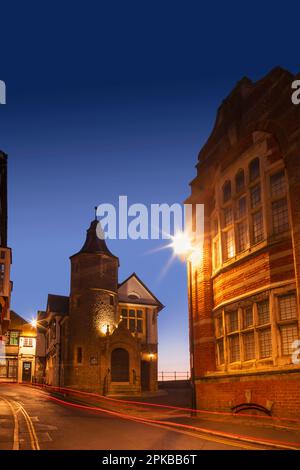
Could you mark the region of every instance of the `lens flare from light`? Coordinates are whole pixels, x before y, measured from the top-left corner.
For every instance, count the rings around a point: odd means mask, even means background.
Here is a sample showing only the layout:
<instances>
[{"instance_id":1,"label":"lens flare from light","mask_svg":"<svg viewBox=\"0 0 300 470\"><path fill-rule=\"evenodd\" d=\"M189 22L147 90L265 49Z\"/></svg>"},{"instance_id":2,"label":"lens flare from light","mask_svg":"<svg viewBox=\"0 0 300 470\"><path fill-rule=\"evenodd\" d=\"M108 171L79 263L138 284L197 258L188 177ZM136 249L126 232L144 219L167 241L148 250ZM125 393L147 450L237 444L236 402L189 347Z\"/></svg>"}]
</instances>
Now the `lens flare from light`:
<instances>
[{"instance_id":1,"label":"lens flare from light","mask_svg":"<svg viewBox=\"0 0 300 470\"><path fill-rule=\"evenodd\" d=\"M37 328L37 320L36 319L32 319L30 323L32 324L30 325L34 328Z\"/></svg>"},{"instance_id":2,"label":"lens flare from light","mask_svg":"<svg viewBox=\"0 0 300 470\"><path fill-rule=\"evenodd\" d=\"M192 249L192 244L190 238L186 233L182 232L178 232L173 238L172 236L172 247L175 254L180 256L187 255Z\"/></svg>"}]
</instances>

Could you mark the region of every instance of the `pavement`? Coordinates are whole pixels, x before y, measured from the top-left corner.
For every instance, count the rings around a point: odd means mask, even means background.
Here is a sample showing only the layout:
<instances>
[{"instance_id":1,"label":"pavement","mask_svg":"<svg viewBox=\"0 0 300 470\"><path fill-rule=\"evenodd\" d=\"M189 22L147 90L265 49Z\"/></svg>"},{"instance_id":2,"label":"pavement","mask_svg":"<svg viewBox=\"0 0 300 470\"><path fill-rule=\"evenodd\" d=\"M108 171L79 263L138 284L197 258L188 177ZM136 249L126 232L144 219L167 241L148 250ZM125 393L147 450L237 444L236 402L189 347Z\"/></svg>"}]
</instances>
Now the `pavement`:
<instances>
[{"instance_id":1,"label":"pavement","mask_svg":"<svg viewBox=\"0 0 300 470\"><path fill-rule=\"evenodd\" d=\"M272 421L256 419L205 415L191 417L189 412L172 409L164 409L119 401L93 397L52 393L32 387L15 384L0 384L0 450L24 450L28 449L37 450L155 450L227 450L293 448L300 449L300 426L289 423L276 423ZM158 397L158 402L163 399Z\"/></svg>"}]
</instances>

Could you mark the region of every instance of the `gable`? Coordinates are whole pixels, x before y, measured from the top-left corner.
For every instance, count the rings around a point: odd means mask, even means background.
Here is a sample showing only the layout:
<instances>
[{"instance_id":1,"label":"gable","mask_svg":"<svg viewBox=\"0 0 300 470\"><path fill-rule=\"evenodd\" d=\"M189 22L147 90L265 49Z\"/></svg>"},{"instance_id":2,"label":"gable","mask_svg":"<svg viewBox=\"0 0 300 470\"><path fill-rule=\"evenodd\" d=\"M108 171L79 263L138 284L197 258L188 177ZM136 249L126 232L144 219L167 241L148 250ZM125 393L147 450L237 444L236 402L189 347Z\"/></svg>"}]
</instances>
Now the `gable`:
<instances>
[{"instance_id":1,"label":"gable","mask_svg":"<svg viewBox=\"0 0 300 470\"><path fill-rule=\"evenodd\" d=\"M158 299L151 292L139 278L134 272L132 275L121 284L119 286L118 291L119 301L128 302L133 301L151 305L155 305L162 306ZM139 297L135 299L133 299L130 297L132 295Z\"/></svg>"}]
</instances>

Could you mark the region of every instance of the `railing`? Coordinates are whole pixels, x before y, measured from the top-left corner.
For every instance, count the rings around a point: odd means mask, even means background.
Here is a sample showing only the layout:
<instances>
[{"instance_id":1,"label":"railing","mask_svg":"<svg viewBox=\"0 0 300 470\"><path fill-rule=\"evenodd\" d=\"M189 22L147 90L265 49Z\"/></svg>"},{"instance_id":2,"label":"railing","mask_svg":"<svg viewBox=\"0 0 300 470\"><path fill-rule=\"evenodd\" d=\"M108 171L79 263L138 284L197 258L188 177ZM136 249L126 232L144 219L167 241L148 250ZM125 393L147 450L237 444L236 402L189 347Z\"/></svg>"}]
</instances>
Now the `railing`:
<instances>
[{"instance_id":1,"label":"railing","mask_svg":"<svg viewBox=\"0 0 300 470\"><path fill-rule=\"evenodd\" d=\"M176 371L171 372L165 371L162 371L158 372L158 381L163 381L161 382L168 381L173 381L186 380L190 380L190 372L188 371L183 371L185 372L179 371L180 372Z\"/></svg>"}]
</instances>

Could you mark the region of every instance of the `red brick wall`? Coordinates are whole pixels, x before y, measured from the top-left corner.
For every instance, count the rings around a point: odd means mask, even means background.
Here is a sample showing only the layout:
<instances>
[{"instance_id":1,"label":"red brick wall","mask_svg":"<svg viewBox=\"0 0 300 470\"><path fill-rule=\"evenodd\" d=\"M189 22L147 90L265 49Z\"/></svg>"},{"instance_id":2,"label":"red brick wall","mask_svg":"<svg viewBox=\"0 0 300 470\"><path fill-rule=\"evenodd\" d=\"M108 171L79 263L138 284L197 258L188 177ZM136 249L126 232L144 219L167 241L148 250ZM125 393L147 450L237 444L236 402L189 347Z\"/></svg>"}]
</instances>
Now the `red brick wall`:
<instances>
[{"instance_id":1,"label":"red brick wall","mask_svg":"<svg viewBox=\"0 0 300 470\"><path fill-rule=\"evenodd\" d=\"M271 410L273 416L300 418L300 373L270 374L267 373L262 375L216 379L203 379L200 383L196 383L197 405L197 409L231 411L232 407L246 402L246 391L251 391L251 402L268 408L268 401L273 403Z\"/></svg>"}]
</instances>

